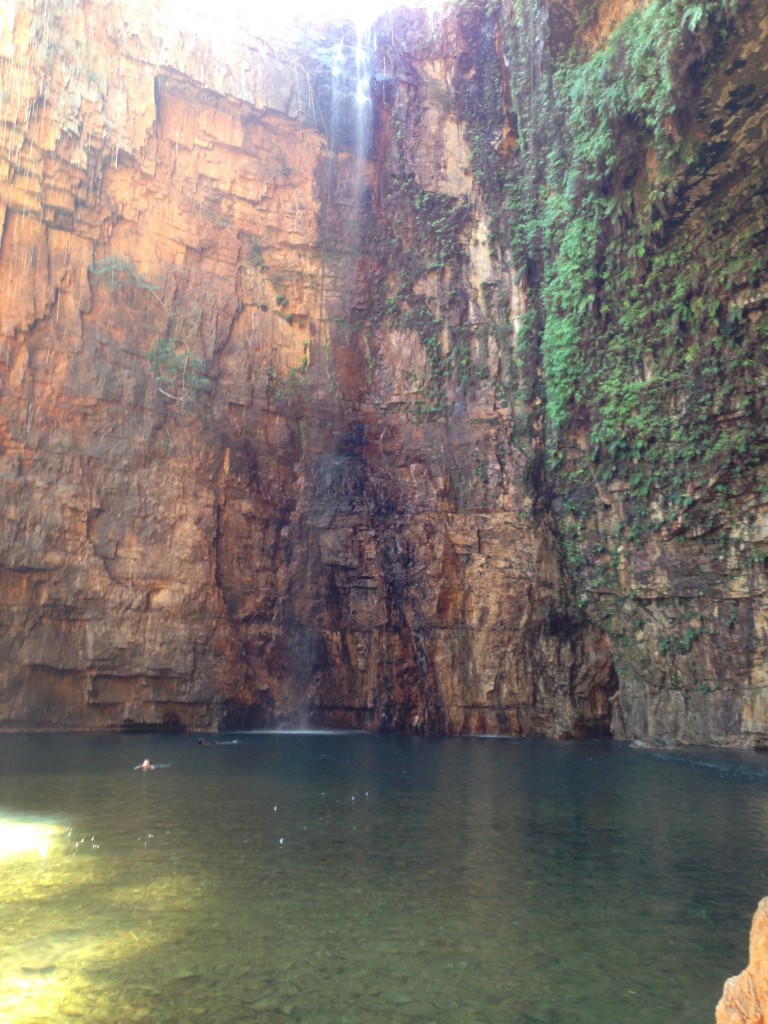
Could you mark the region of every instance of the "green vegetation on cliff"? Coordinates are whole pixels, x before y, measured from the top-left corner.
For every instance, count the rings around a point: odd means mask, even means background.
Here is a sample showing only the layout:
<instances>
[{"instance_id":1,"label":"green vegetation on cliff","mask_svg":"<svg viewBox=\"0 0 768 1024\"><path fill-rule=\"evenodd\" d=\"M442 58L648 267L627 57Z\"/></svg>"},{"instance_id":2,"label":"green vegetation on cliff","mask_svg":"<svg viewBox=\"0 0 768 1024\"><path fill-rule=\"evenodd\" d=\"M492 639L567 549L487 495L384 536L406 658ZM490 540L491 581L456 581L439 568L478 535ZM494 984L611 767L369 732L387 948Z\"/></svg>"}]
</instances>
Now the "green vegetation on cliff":
<instances>
[{"instance_id":1,"label":"green vegetation on cliff","mask_svg":"<svg viewBox=\"0 0 768 1024\"><path fill-rule=\"evenodd\" d=\"M494 33L503 44L510 82L489 71L469 94L464 112L473 146L476 175L503 211L496 223L497 239L528 284L529 310L516 346L524 361L518 381L528 399L540 393L547 461L553 481L577 523L594 499L594 490L619 481L630 495L630 536L654 527L700 534L717 526L732 500L757 485L753 474L766 455L764 278L768 213L763 166L735 143L757 99L750 88L730 88L728 63L736 4L731 0L655 0L628 16L599 49L580 50L578 30L569 49L552 57L542 44L542 14L534 0L474 9L475 34L491 59ZM504 164L489 147L486 112L498 91L513 112L520 143L516 158Z\"/></svg>"},{"instance_id":2,"label":"green vegetation on cliff","mask_svg":"<svg viewBox=\"0 0 768 1024\"><path fill-rule=\"evenodd\" d=\"M587 438L595 476L606 483L619 476L639 499L654 496L659 504L659 522L670 522L697 503L700 526L711 525L727 498L743 490L744 478L764 456L765 426L755 373L764 349L765 320L751 313L749 300L760 282L768 207L761 191L762 168L732 168L743 180L699 206L689 193L714 168L719 155L693 118L707 104L706 89L712 83L718 56L726 50L728 19L734 5L727 0L694 5L666 0L629 15L603 48L586 59L565 61L554 74L554 89L563 129L560 151L549 164L548 195L543 207L545 235L551 254L541 295L545 320L541 340L552 453L557 457L559 429L575 420L588 424Z\"/></svg>"},{"instance_id":3,"label":"green vegetation on cliff","mask_svg":"<svg viewBox=\"0 0 768 1024\"><path fill-rule=\"evenodd\" d=\"M580 25L564 25L573 5L535 0L492 0L462 5L465 36L473 46L473 73L455 79L456 95L472 150L473 175L483 190L498 254L525 287L527 309L522 324L509 337L502 389L515 409L513 443L532 445L531 480L540 511L552 512L581 605L607 634L621 687L614 709L614 732L627 736L671 736L688 741L763 736L763 710L753 692L763 675L765 533L768 365L768 201L764 99L768 82L768 18L756 2L659 0L639 4L608 32L608 4L584 4Z\"/></svg>"},{"instance_id":4,"label":"green vegetation on cliff","mask_svg":"<svg viewBox=\"0 0 768 1024\"><path fill-rule=\"evenodd\" d=\"M163 300L160 287L144 278L129 260L113 256L93 263L89 268L89 273L94 282L103 282L110 292L132 289L139 295L149 296L163 311L166 317L164 330L150 345L147 358L149 370L160 394L179 403L185 408L189 408L198 396L211 390L212 385L206 360L192 352L189 342L194 338L201 311L196 307L183 308L176 299L169 304Z\"/></svg>"}]
</instances>

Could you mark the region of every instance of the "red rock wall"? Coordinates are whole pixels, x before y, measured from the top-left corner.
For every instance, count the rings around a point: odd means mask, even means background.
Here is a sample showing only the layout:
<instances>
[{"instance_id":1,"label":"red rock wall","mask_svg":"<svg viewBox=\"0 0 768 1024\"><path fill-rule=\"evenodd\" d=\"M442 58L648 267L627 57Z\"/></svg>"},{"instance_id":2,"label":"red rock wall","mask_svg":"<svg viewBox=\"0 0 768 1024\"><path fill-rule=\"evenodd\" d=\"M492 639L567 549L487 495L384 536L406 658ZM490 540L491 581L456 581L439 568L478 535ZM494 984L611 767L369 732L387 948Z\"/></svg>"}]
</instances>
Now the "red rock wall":
<instances>
[{"instance_id":1,"label":"red rock wall","mask_svg":"<svg viewBox=\"0 0 768 1024\"><path fill-rule=\"evenodd\" d=\"M413 223L395 221L381 191L403 160L422 193L446 197L473 212L458 234L465 256L408 282L441 322L460 295L462 327L481 326L488 289L504 288L521 311L525 297L492 252L460 125L433 102L445 90L446 58L434 56L416 70L419 89L399 80L377 120L376 159L356 170L354 154L333 142L316 66L260 39L186 35L144 4L63 1L48 5L31 1L4 8L0 41L0 368L0 478L0 722L21 727L104 727L133 722L194 727L307 722L412 730L577 735L605 729L614 681L609 646L575 609L550 517L537 506L528 457L508 446L505 416L489 383L455 393L452 410L432 418L420 408L427 365L423 337L414 326L389 324L378 303L396 291L395 266L381 261L376 239L401 237L400 251L412 244ZM158 338L174 343L176 380L153 364ZM395 155L392 109L409 119L416 133ZM492 368L499 353L473 340L472 360ZM211 384L191 380L196 365Z\"/></svg>"}]
</instances>

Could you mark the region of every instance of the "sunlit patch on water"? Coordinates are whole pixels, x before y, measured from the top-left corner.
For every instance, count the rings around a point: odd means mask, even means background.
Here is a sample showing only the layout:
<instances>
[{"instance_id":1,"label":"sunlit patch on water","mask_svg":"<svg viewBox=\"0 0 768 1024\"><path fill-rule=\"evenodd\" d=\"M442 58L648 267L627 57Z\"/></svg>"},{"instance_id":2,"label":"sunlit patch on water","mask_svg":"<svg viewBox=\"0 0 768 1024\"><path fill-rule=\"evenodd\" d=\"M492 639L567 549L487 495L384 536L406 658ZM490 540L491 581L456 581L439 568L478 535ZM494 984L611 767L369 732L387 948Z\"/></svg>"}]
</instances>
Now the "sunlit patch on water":
<instances>
[{"instance_id":1,"label":"sunlit patch on water","mask_svg":"<svg viewBox=\"0 0 768 1024\"><path fill-rule=\"evenodd\" d=\"M0 814L0 860L17 857L34 856L45 859L50 853L56 839L61 833L61 826L48 822L29 821L5 814Z\"/></svg>"},{"instance_id":2,"label":"sunlit patch on water","mask_svg":"<svg viewBox=\"0 0 768 1024\"><path fill-rule=\"evenodd\" d=\"M50 1024L55 1021L72 1019L93 1022L148 1020L160 1003L160 955L157 949L174 934L161 924L181 908L188 913L205 895L198 879L186 876L177 864L172 874L148 875L143 870L132 872L125 867L135 853L143 857L153 833L138 836L131 849L122 848L117 859L113 851L105 857L95 836L50 823L19 821L5 815L2 819L2 835L13 835L14 857L10 853L0 872L0 908L6 940L0 947L0 1020L5 1024ZM155 964L155 972L134 977L131 965L139 961ZM164 1008L172 1014L173 1010L163 994Z\"/></svg>"},{"instance_id":3,"label":"sunlit patch on water","mask_svg":"<svg viewBox=\"0 0 768 1024\"><path fill-rule=\"evenodd\" d=\"M3 1013L3 1019L12 1022L44 1020L50 1005L51 994L56 988L55 966L42 964L21 969L18 973L10 974L0 979L0 1009Z\"/></svg>"}]
</instances>

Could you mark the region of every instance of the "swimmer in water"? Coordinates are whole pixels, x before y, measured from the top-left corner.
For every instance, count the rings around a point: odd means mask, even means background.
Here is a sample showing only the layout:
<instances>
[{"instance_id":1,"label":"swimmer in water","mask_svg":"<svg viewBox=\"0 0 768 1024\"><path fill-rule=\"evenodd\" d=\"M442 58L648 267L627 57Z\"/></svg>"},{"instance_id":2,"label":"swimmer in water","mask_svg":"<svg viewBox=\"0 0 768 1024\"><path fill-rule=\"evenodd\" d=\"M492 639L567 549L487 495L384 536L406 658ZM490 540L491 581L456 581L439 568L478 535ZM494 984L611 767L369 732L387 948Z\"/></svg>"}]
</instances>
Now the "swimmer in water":
<instances>
[{"instance_id":1,"label":"swimmer in water","mask_svg":"<svg viewBox=\"0 0 768 1024\"><path fill-rule=\"evenodd\" d=\"M151 763L150 759L146 758L140 765L135 766L135 769L151 770L154 769L154 765Z\"/></svg>"}]
</instances>

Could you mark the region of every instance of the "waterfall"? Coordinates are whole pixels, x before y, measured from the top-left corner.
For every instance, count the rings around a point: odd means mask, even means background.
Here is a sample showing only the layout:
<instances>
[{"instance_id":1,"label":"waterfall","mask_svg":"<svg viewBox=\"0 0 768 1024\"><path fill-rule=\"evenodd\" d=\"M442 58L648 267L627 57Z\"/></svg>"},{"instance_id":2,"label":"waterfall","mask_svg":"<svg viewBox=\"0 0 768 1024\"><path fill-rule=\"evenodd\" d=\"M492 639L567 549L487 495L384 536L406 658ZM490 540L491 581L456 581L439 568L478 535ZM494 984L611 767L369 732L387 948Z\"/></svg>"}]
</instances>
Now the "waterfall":
<instances>
[{"instance_id":1,"label":"waterfall","mask_svg":"<svg viewBox=\"0 0 768 1024\"><path fill-rule=\"evenodd\" d=\"M332 46L330 52L330 101L327 119L329 145L337 157L337 182L334 190L336 202L358 206L365 202L365 165L370 153L373 135L373 104L371 90L373 71L374 34L369 23L359 21L355 23L346 23L339 38ZM353 159L343 158L341 154L346 154Z\"/></svg>"},{"instance_id":2,"label":"waterfall","mask_svg":"<svg viewBox=\"0 0 768 1024\"><path fill-rule=\"evenodd\" d=\"M331 89L330 122L328 137L331 149L336 149L342 130L342 102L344 91L344 41L341 37L333 48L331 60Z\"/></svg>"},{"instance_id":3,"label":"waterfall","mask_svg":"<svg viewBox=\"0 0 768 1024\"><path fill-rule=\"evenodd\" d=\"M372 119L371 76L371 47L373 36L369 27L362 27L359 22L356 26L355 66L356 87L355 92L356 115L355 124L355 153L359 163L367 158L371 142Z\"/></svg>"}]
</instances>

